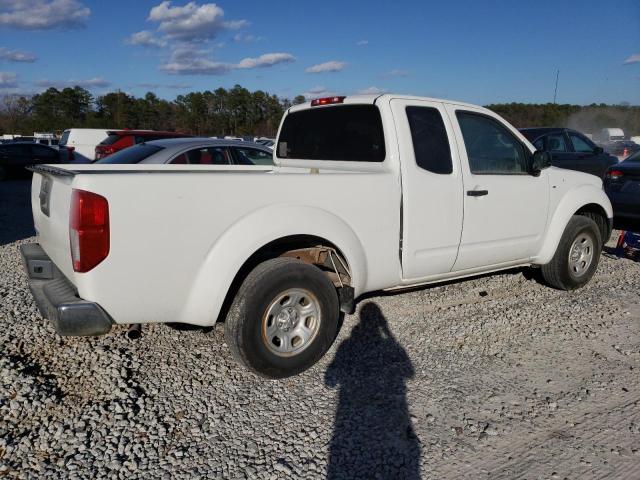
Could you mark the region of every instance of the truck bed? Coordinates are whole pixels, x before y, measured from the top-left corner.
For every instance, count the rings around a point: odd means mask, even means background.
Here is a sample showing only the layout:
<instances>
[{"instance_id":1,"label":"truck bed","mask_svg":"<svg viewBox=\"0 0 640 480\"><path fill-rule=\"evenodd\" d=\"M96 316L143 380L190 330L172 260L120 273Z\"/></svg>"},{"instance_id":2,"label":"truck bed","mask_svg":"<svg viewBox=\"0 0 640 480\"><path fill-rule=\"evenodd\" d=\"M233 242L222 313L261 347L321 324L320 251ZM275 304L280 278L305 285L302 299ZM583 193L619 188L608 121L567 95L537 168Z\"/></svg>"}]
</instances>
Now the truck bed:
<instances>
[{"instance_id":1,"label":"truck bed","mask_svg":"<svg viewBox=\"0 0 640 480\"><path fill-rule=\"evenodd\" d=\"M219 310L218 291L207 292L214 256L217 275L224 276L237 271L236 262L272 240L290 235L294 226L297 235L322 236L332 232L331 218L352 232L352 238L369 243L361 249L368 254L364 259L354 259L354 264L365 272L362 283L354 286L357 293L392 286L399 281L400 190L395 173L353 168L347 171L288 167L148 165L60 165L33 168L32 198L34 221L39 243L63 274L76 288L81 299L99 303L117 323L181 322L208 325L215 323ZM73 272L69 245L69 208L72 189L82 189L104 196L109 202L110 234L110 253L104 261L87 273ZM49 217L42 212L40 196L43 178L50 178ZM238 249L223 262L216 256L223 243L234 241Z\"/></svg>"}]
</instances>

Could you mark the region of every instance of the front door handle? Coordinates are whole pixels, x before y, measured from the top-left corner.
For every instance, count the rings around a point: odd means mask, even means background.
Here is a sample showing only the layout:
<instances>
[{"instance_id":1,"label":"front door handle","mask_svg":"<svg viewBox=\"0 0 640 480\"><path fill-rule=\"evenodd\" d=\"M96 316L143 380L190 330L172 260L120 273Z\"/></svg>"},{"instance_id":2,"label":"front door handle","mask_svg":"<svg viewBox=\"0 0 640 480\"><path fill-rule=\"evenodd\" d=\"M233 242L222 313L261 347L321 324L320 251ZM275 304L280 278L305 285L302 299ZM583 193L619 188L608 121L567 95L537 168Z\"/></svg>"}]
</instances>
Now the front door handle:
<instances>
[{"instance_id":1,"label":"front door handle","mask_svg":"<svg viewBox=\"0 0 640 480\"><path fill-rule=\"evenodd\" d=\"M488 195L488 190L470 190L466 192L468 196L476 197Z\"/></svg>"}]
</instances>

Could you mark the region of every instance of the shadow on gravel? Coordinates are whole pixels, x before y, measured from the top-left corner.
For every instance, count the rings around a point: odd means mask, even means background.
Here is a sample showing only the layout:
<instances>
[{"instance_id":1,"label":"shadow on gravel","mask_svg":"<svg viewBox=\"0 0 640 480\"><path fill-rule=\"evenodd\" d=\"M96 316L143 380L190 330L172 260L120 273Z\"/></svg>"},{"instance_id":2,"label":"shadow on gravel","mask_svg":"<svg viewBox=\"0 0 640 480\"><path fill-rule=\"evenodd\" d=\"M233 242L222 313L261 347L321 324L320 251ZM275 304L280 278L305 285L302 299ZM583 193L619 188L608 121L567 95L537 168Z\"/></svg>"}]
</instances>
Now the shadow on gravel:
<instances>
[{"instance_id":1,"label":"shadow on gravel","mask_svg":"<svg viewBox=\"0 0 640 480\"><path fill-rule=\"evenodd\" d=\"M350 337L341 343L333 360L325 374L325 384L330 387L339 387L339 403L336 414L329 456L328 479L357 479L400 478L408 480L419 479L420 442L414 432L408 410L406 391L406 381L414 375L414 369L406 352L393 336L381 311L374 303L366 303L361 310L359 323L355 326Z\"/></svg>"},{"instance_id":2,"label":"shadow on gravel","mask_svg":"<svg viewBox=\"0 0 640 480\"><path fill-rule=\"evenodd\" d=\"M26 179L17 179L0 182L0 245L4 245L22 239L35 235L31 206L31 200L30 196L31 184L30 178Z\"/></svg>"}]
</instances>

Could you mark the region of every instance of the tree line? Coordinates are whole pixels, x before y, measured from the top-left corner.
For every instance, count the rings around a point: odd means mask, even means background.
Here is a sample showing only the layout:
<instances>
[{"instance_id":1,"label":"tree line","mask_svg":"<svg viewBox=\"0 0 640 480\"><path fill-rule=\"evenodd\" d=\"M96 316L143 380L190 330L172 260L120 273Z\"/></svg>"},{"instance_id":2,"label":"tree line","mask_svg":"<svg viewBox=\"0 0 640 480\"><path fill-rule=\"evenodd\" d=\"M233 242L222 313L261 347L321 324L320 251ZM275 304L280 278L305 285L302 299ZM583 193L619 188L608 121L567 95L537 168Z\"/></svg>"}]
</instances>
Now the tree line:
<instances>
[{"instance_id":1,"label":"tree line","mask_svg":"<svg viewBox=\"0 0 640 480\"><path fill-rule=\"evenodd\" d=\"M0 102L0 133L31 135L34 131L58 132L71 127L148 129L177 131L198 135L243 135L274 136L283 113L290 105L305 102L304 97L298 96L291 100L259 90L252 92L238 85L229 89L221 88L179 95L173 100L162 99L150 91L140 98L121 91L112 92L95 97L87 90L79 86L61 89L52 88L32 96L5 95ZM588 133L594 133L604 127L620 127L629 135L640 135L640 106L594 104L587 106L572 105L508 103L487 105L491 109L504 117L516 127L566 126Z\"/></svg>"}]
</instances>

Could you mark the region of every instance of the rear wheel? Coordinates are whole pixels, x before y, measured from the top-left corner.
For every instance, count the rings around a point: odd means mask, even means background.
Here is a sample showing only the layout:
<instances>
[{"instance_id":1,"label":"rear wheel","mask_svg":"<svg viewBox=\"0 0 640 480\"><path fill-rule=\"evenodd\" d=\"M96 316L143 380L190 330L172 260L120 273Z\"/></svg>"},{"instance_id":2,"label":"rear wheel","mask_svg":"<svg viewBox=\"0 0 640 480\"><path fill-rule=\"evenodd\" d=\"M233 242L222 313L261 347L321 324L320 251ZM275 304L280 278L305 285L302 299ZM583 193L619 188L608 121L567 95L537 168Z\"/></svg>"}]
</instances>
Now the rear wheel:
<instances>
[{"instance_id":1,"label":"rear wheel","mask_svg":"<svg viewBox=\"0 0 640 480\"><path fill-rule=\"evenodd\" d=\"M590 218L583 216L577 215L572 217L565 229L553 258L548 264L542 266L542 276L548 285L563 290L572 290L584 286L593 276L597 268L602 248L602 243L600 231L596 223Z\"/></svg>"},{"instance_id":2,"label":"rear wheel","mask_svg":"<svg viewBox=\"0 0 640 480\"><path fill-rule=\"evenodd\" d=\"M225 338L236 360L264 378L283 378L302 372L317 362L330 347L336 336L339 317L339 304L335 288L326 275L316 267L291 258L275 258L258 265L243 282L233 302L225 322Z\"/></svg>"}]
</instances>

